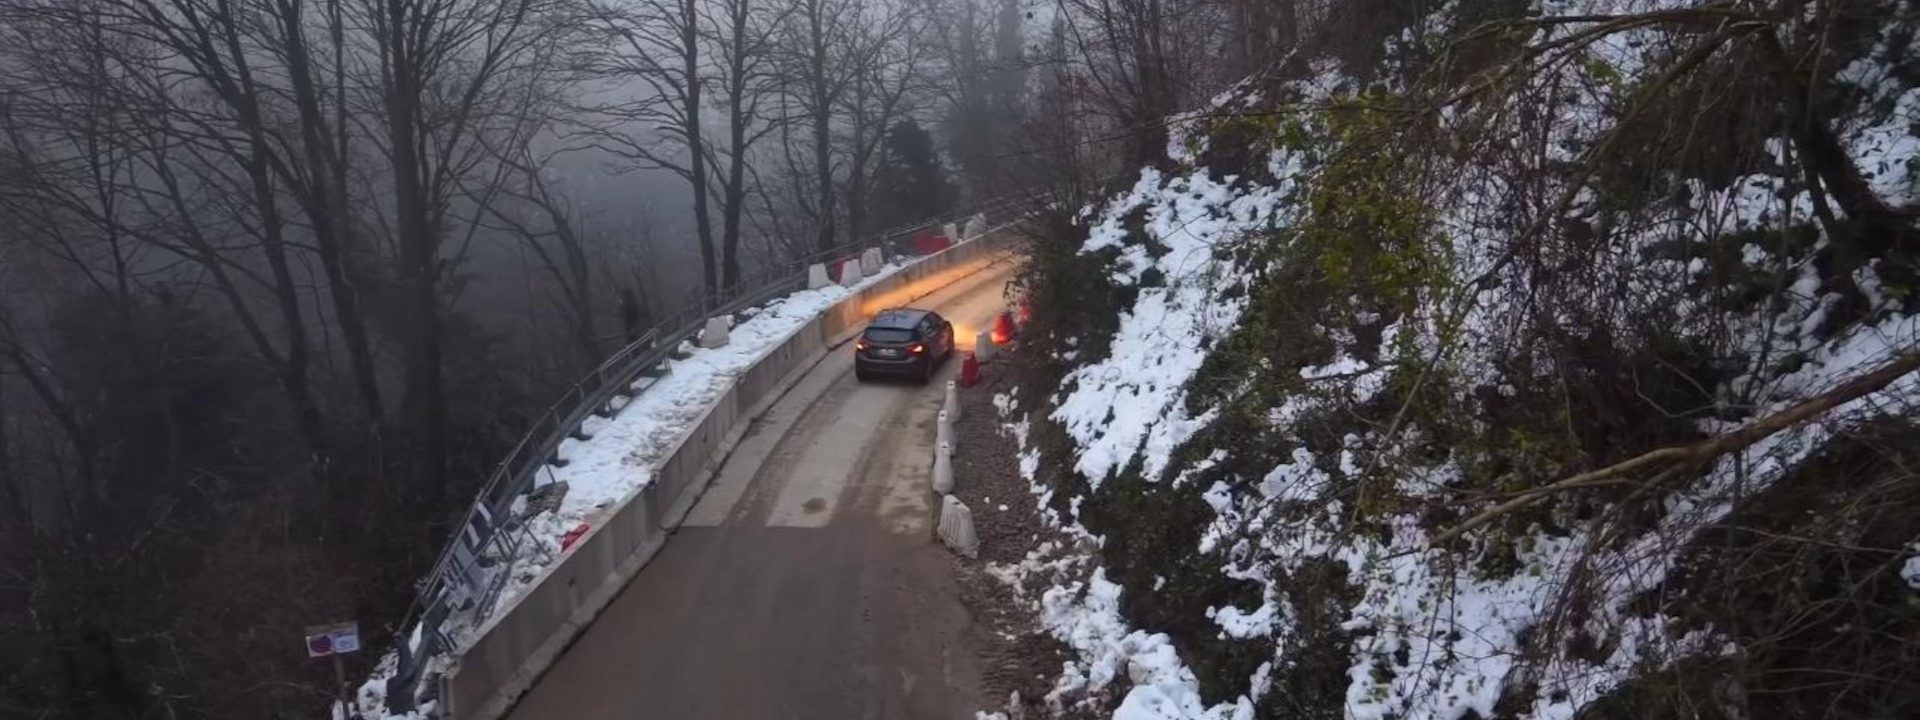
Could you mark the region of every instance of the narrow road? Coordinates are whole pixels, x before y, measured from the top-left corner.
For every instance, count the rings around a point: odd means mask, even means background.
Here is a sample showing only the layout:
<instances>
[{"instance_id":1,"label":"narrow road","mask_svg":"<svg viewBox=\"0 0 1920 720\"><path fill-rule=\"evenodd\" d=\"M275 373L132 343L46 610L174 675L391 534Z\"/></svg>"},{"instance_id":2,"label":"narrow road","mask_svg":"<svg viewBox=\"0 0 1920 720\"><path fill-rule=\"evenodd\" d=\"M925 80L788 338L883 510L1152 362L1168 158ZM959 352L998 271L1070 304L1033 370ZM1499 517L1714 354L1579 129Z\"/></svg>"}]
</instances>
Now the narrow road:
<instances>
[{"instance_id":1,"label":"narrow road","mask_svg":"<svg viewBox=\"0 0 1920 720\"><path fill-rule=\"evenodd\" d=\"M959 371L958 355L941 369L934 383L858 382L852 374L851 344L837 349L752 426L687 519L662 550L526 695L509 716L512 720L717 718L812 719L970 718L987 704L947 553L931 538L936 509L928 478L944 381ZM962 348L1006 305L1002 294L1012 269L1001 265L916 302L953 321Z\"/></svg>"}]
</instances>

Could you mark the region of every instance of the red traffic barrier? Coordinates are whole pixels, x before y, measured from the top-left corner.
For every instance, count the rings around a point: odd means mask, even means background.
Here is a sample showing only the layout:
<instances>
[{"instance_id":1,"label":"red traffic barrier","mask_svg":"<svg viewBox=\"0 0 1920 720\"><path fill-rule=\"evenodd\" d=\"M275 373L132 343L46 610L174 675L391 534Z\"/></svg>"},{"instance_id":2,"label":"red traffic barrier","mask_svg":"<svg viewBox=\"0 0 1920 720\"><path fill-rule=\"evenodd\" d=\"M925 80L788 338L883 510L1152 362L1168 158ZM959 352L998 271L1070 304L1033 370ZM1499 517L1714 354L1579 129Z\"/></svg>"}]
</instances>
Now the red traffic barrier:
<instances>
[{"instance_id":1,"label":"red traffic barrier","mask_svg":"<svg viewBox=\"0 0 1920 720\"><path fill-rule=\"evenodd\" d=\"M923 231L911 237L910 242L917 255L929 255L950 247L952 243L950 239L930 231Z\"/></svg>"},{"instance_id":2,"label":"red traffic barrier","mask_svg":"<svg viewBox=\"0 0 1920 720\"><path fill-rule=\"evenodd\" d=\"M958 384L963 387L971 387L979 382L980 376L980 366L975 354L970 352L963 355L962 364Z\"/></svg>"},{"instance_id":3,"label":"red traffic barrier","mask_svg":"<svg viewBox=\"0 0 1920 720\"><path fill-rule=\"evenodd\" d=\"M1014 328L1011 312L1002 311L997 317L991 333L992 341L997 345L1003 345L1011 341L1014 334Z\"/></svg>"},{"instance_id":4,"label":"red traffic barrier","mask_svg":"<svg viewBox=\"0 0 1920 720\"><path fill-rule=\"evenodd\" d=\"M1032 305L1030 297L1023 295L1021 298L1020 307L1017 320L1017 327L1022 328L1026 327L1031 322L1032 316Z\"/></svg>"},{"instance_id":5,"label":"red traffic barrier","mask_svg":"<svg viewBox=\"0 0 1920 720\"><path fill-rule=\"evenodd\" d=\"M562 552L568 550L590 530L590 525L586 523L581 523L567 532L562 539Z\"/></svg>"}]
</instances>

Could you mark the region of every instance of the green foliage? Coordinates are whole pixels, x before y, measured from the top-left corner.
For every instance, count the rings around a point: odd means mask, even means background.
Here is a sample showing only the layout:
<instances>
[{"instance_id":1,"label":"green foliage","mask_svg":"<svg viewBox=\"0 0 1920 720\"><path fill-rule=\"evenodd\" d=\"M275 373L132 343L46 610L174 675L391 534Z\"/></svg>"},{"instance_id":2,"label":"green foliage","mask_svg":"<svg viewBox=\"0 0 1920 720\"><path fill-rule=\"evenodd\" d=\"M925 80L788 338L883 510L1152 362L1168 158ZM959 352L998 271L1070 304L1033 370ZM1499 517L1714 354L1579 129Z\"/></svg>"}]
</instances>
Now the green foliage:
<instances>
[{"instance_id":1,"label":"green foliage","mask_svg":"<svg viewBox=\"0 0 1920 720\"><path fill-rule=\"evenodd\" d=\"M1291 260L1316 262L1328 283L1366 295L1381 309L1401 313L1414 312L1422 299L1444 293L1453 285L1451 249L1436 230L1437 211L1426 203L1405 158L1393 145L1405 117L1393 111L1394 97L1373 93L1339 101L1319 114L1315 145L1332 148L1311 179L1303 221L1293 227L1289 240Z\"/></svg>"},{"instance_id":2,"label":"green foliage","mask_svg":"<svg viewBox=\"0 0 1920 720\"><path fill-rule=\"evenodd\" d=\"M1337 350L1372 355L1377 348L1336 348L1332 335L1342 331L1379 340L1378 328L1392 318L1411 314L1452 292L1454 283L1451 247L1436 230L1437 211L1427 204L1394 143L1404 123L1396 96L1375 92L1338 101L1310 112L1281 112L1225 118L1216 125L1216 144L1223 132L1258 135L1261 146L1298 153L1306 162L1294 202L1300 209L1296 221L1253 243L1247 260L1257 276L1251 301L1236 329L1205 361L1188 396L1191 412L1235 397L1263 408L1278 405L1288 394L1302 390L1298 370L1330 360ZM1407 349L1406 338L1386 338Z\"/></svg>"},{"instance_id":3,"label":"green foliage","mask_svg":"<svg viewBox=\"0 0 1920 720\"><path fill-rule=\"evenodd\" d=\"M1605 85L1616 94L1624 93L1626 86L1625 82L1619 71L1604 59L1595 54L1589 53L1582 57L1581 64L1587 75L1591 78Z\"/></svg>"}]
</instances>

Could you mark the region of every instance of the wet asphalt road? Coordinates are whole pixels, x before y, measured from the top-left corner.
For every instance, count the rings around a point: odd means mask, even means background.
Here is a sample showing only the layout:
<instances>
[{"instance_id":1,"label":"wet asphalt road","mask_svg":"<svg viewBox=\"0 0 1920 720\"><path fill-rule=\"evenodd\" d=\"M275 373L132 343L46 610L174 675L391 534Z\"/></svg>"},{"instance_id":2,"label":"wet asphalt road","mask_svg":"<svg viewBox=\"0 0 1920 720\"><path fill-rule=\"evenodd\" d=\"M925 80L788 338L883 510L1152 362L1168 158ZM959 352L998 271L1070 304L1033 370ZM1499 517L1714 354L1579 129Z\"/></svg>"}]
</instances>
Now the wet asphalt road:
<instances>
[{"instance_id":1,"label":"wet asphalt road","mask_svg":"<svg viewBox=\"0 0 1920 720\"><path fill-rule=\"evenodd\" d=\"M512 720L724 718L838 720L909 718L968 718L987 705L948 555L931 537L937 507L928 485L936 420L945 382L960 369L957 353L931 383L856 381L849 344L837 349L752 426L683 525L651 562L523 698L509 716ZM1002 294L1011 269L1000 265L914 303L938 311L954 323L961 350L1006 305Z\"/></svg>"}]
</instances>

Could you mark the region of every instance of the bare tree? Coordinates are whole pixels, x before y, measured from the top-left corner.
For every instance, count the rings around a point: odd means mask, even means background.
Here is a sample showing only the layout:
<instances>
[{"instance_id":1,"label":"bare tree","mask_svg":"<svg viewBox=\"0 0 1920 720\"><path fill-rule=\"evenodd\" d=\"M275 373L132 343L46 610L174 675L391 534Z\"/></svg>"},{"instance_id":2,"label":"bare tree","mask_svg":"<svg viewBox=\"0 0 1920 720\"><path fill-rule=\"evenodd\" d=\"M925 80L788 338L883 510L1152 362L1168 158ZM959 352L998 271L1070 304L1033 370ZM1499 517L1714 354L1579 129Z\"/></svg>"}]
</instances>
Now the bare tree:
<instances>
[{"instance_id":1,"label":"bare tree","mask_svg":"<svg viewBox=\"0 0 1920 720\"><path fill-rule=\"evenodd\" d=\"M404 371L403 420L413 437L415 476L426 500L434 504L449 489L446 471L448 409L443 373L444 355L441 284L445 270L441 246L448 232L448 208L461 180L484 159L484 135L521 119L491 114L495 96L514 96L510 86L547 78L534 63L549 56L543 49L560 38L566 28L549 18L558 12L557 0L461 0L433 3L410 0L363 0L360 11L380 60L369 82L378 92L379 139L390 170L394 192L390 236L396 250L394 279L399 291L398 311Z\"/></svg>"},{"instance_id":2,"label":"bare tree","mask_svg":"<svg viewBox=\"0 0 1920 720\"><path fill-rule=\"evenodd\" d=\"M843 117L846 166L845 196L847 236L858 239L865 233L874 176L880 165L878 157L889 131L898 120L915 114L932 90L931 66L933 45L923 40L927 30L924 13L912 5L894 5L880 10L878 15L850 27L844 51L850 56L844 61L850 68L850 77L839 114Z\"/></svg>"},{"instance_id":3,"label":"bare tree","mask_svg":"<svg viewBox=\"0 0 1920 720\"><path fill-rule=\"evenodd\" d=\"M721 287L733 292L741 284L741 240L750 208L748 194L756 185L752 173L753 149L780 128L766 105L780 90L775 57L777 28L789 17L790 7L752 0L717 0L708 4L705 14L707 36L717 55L714 100L724 108L727 133L727 145L707 144L715 156L711 164L724 167L717 187L722 223L720 246Z\"/></svg>"},{"instance_id":4,"label":"bare tree","mask_svg":"<svg viewBox=\"0 0 1920 720\"><path fill-rule=\"evenodd\" d=\"M793 116L806 127L804 150L809 200L806 204L813 221L814 249L824 252L836 246L839 235L837 179L841 162L834 149L835 114L860 68L857 64L860 52L852 41L853 29L871 9L859 0L794 0L793 12L782 36L782 81L787 87ZM789 166L802 167L790 159Z\"/></svg>"},{"instance_id":5,"label":"bare tree","mask_svg":"<svg viewBox=\"0 0 1920 720\"><path fill-rule=\"evenodd\" d=\"M588 16L596 41L587 44L576 62L587 76L608 82L606 95L625 99L591 102L582 108L592 119L583 130L593 144L625 158L633 168L668 170L689 183L704 286L713 292L721 283L709 205L712 192L709 164L712 160L703 119L707 74L704 68L700 12L698 0L644 0L628 6L597 4L590 6Z\"/></svg>"},{"instance_id":6,"label":"bare tree","mask_svg":"<svg viewBox=\"0 0 1920 720\"><path fill-rule=\"evenodd\" d=\"M571 342L576 350L576 370L589 367L603 359L595 318L598 300L590 251L580 215L571 200L546 176L553 153L536 154L529 139L522 138L504 150L494 161L500 163L501 182L489 184L490 194L475 198L477 207L500 227L520 240L536 258L559 292L558 303L569 320Z\"/></svg>"}]
</instances>

